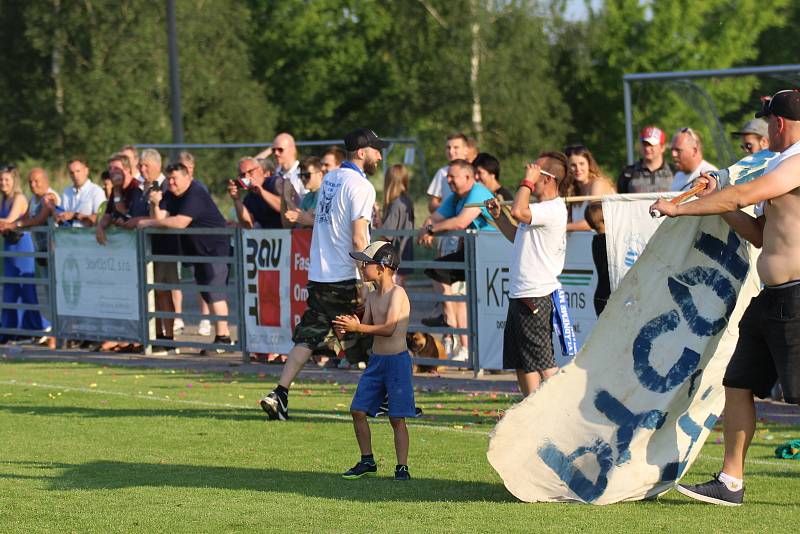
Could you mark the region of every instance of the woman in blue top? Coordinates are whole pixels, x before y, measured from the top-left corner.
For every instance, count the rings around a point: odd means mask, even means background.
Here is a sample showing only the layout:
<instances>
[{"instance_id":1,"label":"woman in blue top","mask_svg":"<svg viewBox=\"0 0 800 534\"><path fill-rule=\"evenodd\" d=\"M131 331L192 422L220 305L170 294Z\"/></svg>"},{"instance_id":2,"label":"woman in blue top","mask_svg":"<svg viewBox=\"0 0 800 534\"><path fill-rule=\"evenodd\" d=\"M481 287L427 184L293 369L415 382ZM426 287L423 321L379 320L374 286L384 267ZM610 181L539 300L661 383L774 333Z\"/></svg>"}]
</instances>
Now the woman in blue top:
<instances>
[{"instance_id":1,"label":"woman in blue top","mask_svg":"<svg viewBox=\"0 0 800 534\"><path fill-rule=\"evenodd\" d=\"M14 223L25 215L29 203L21 191L19 173L13 165L0 168L0 222ZM4 328L20 328L28 330L44 330L51 327L38 310L21 310L4 308L0 316L0 325ZM35 284L5 283L3 287L3 303L38 304ZM7 257L3 260L4 276L33 278L35 274L35 261L33 257ZM18 230L8 230L3 233L3 250L13 252L34 252L34 246L30 233L23 233ZM0 335L0 342L9 340L9 335Z\"/></svg>"}]
</instances>

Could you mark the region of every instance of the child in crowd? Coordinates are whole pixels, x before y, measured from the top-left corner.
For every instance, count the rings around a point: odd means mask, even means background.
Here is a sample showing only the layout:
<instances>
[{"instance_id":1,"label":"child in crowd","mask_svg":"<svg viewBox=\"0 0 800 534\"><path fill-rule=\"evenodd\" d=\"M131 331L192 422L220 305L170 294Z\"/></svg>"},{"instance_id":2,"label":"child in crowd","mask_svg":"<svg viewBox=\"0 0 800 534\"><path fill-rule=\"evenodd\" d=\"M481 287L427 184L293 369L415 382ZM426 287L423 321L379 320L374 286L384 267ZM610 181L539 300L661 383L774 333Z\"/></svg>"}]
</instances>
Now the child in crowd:
<instances>
[{"instance_id":1,"label":"child in crowd","mask_svg":"<svg viewBox=\"0 0 800 534\"><path fill-rule=\"evenodd\" d=\"M595 267L598 274L598 281L594 296L594 305L597 316L599 316L605 307L610 295L610 282L606 244L605 226L601 202L593 202L587 205L584 213L584 217L591 229L597 232L592 241L592 255Z\"/></svg>"},{"instance_id":2,"label":"child in crowd","mask_svg":"<svg viewBox=\"0 0 800 534\"><path fill-rule=\"evenodd\" d=\"M409 440L405 417L415 417L415 405L412 381L412 365L405 341L410 312L410 305L406 292L392 280L399 266L399 255L391 243L386 241L377 241L370 244L364 251L350 254L356 260L361 262L364 281L377 283L377 290L369 293L366 299L363 320L354 315L341 315L334 318L333 325L338 333L355 332L374 336L373 349L366 369L360 380L351 405L351 409L356 437L361 453L361 460L352 468L342 475L346 480L376 475L377 467L372 451L371 436L367 416L375 416L382 402L388 396L388 416L393 429L397 460L394 480L410 480L407 462Z\"/></svg>"}]
</instances>

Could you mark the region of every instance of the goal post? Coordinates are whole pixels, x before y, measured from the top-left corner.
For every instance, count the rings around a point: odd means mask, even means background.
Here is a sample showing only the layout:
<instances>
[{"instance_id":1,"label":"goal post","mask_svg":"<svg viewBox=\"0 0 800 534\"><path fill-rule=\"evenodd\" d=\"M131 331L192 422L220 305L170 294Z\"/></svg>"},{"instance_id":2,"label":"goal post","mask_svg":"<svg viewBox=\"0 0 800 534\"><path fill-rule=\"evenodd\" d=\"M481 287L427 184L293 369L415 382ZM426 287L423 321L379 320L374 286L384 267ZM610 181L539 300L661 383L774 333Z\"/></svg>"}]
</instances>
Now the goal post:
<instances>
[{"instance_id":1,"label":"goal post","mask_svg":"<svg viewBox=\"0 0 800 534\"><path fill-rule=\"evenodd\" d=\"M735 77L754 75L800 74L800 64L788 64L786 65L742 67L724 69L679 71L646 73L635 73L623 75L623 88L626 146L627 164L633 164L635 160L635 142L633 120L633 108L631 84L635 82L676 82L681 81L690 84L694 90L701 92L709 103L713 105L713 102L703 89L691 82L691 80L708 78ZM715 116L716 122L719 123L719 117Z\"/></svg>"}]
</instances>

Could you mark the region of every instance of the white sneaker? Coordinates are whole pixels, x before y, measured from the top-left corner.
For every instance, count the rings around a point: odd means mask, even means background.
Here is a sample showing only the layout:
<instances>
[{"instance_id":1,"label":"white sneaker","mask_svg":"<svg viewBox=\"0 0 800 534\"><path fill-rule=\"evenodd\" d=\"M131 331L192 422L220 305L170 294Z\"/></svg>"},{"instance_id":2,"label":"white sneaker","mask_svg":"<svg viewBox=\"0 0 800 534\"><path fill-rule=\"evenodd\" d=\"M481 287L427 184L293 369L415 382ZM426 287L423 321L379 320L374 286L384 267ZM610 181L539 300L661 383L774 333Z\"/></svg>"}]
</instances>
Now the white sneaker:
<instances>
[{"instance_id":1,"label":"white sneaker","mask_svg":"<svg viewBox=\"0 0 800 534\"><path fill-rule=\"evenodd\" d=\"M185 326L183 320L179 318L175 318L173 322L173 336L181 335L183 331Z\"/></svg>"},{"instance_id":2,"label":"white sneaker","mask_svg":"<svg viewBox=\"0 0 800 534\"><path fill-rule=\"evenodd\" d=\"M211 325L210 320L204 319L199 322L198 328L198 335L203 336L211 336Z\"/></svg>"},{"instance_id":3,"label":"white sneaker","mask_svg":"<svg viewBox=\"0 0 800 534\"><path fill-rule=\"evenodd\" d=\"M454 361L462 362L466 362L469 356L467 348L462 346L453 355L451 359Z\"/></svg>"},{"instance_id":4,"label":"white sneaker","mask_svg":"<svg viewBox=\"0 0 800 534\"><path fill-rule=\"evenodd\" d=\"M449 335L445 335L447 336L443 336L442 342L445 353L448 357L452 356L454 352L455 344L453 336Z\"/></svg>"}]
</instances>

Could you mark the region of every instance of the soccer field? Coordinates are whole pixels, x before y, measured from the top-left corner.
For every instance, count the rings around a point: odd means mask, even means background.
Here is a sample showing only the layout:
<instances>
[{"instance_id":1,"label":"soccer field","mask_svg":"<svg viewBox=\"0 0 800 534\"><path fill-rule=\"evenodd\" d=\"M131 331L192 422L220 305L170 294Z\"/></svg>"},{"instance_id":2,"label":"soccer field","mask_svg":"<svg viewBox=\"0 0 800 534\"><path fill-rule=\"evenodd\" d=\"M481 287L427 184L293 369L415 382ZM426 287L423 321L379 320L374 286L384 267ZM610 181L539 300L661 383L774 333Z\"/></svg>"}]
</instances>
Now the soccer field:
<instances>
[{"instance_id":1,"label":"soccer field","mask_svg":"<svg viewBox=\"0 0 800 534\"><path fill-rule=\"evenodd\" d=\"M486 460L487 435L501 411L516 399L503 393L474 394L418 391L417 400L427 416L411 423L410 482L395 482L392 477L395 460L390 426L382 420L373 425L374 451L379 464L379 477L348 482L338 475L358 461L358 453L347 409L355 386L332 383L295 383L291 399L289 423L267 422L256 402L274 381L271 376L112 367L71 363L0 362L0 530L7 532L524 532L793 532L800 520L800 462L774 459L774 447L800 435L800 428L761 420L750 454L744 507L732 509L696 503L672 491L657 500L606 506L520 503L509 493ZM720 429L715 429L686 480L703 481L721 465Z\"/></svg>"}]
</instances>

